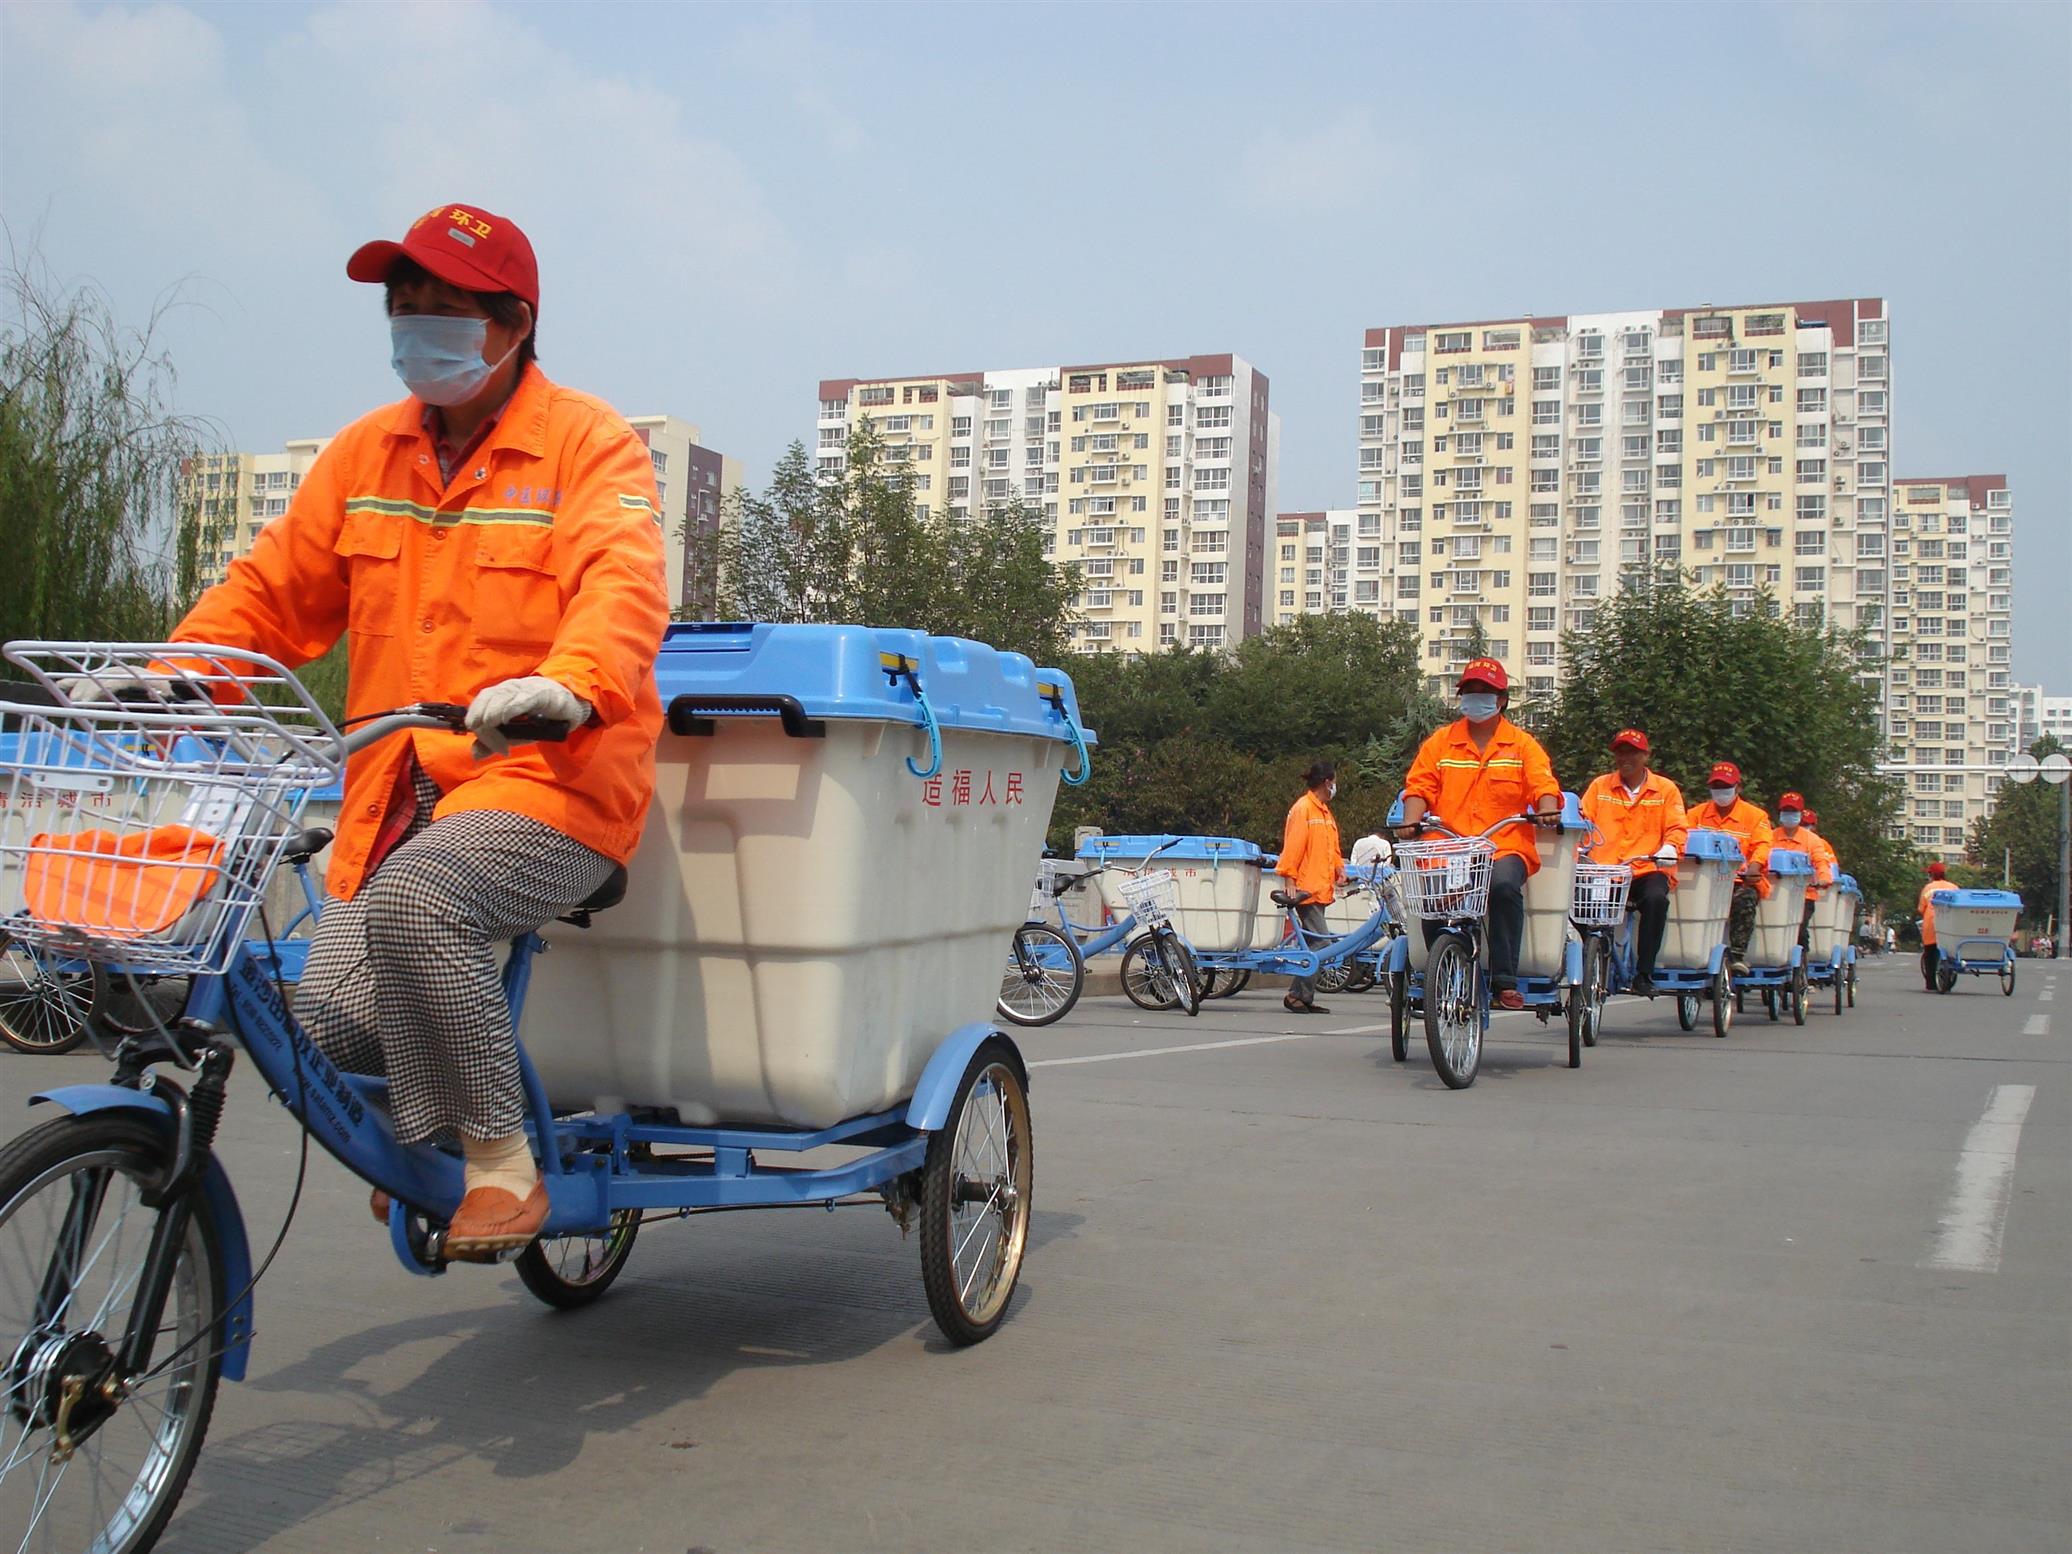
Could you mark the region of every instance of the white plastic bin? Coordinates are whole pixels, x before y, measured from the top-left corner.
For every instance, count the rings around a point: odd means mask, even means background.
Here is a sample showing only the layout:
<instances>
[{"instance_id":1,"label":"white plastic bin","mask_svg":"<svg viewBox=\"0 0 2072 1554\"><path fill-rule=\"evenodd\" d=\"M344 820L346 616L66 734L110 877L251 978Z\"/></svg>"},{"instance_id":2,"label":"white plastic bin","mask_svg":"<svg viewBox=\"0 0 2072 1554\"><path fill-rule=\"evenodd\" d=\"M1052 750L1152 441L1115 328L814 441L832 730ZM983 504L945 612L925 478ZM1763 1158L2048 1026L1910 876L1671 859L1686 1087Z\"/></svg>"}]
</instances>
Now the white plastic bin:
<instances>
[{"instance_id":1,"label":"white plastic bin","mask_svg":"<svg viewBox=\"0 0 2072 1554\"><path fill-rule=\"evenodd\" d=\"M1157 835L1092 836L1080 845L1079 858L1112 866L1097 878L1105 906L1118 920L1128 912L1116 870L1134 870L1151 857L1151 869L1170 870L1178 883L1179 907L1173 925L1192 947L1216 953L1248 949L1258 931L1259 900L1276 885L1262 882L1259 847L1249 842L1225 837Z\"/></svg>"},{"instance_id":2,"label":"white plastic bin","mask_svg":"<svg viewBox=\"0 0 2072 1554\"><path fill-rule=\"evenodd\" d=\"M1663 969L1697 971L1709 966L1714 949L1726 943L1734 879L1744 860L1738 839L1729 833L1701 828L1690 831L1678 866L1676 887L1670 893L1664 938L1657 964Z\"/></svg>"},{"instance_id":3,"label":"white plastic bin","mask_svg":"<svg viewBox=\"0 0 2072 1554\"><path fill-rule=\"evenodd\" d=\"M1751 967L1772 968L1787 964L1798 941L1805 908L1805 890L1815 882L1816 869L1806 852L1774 845L1769 856L1768 871L1773 877L1771 894L1758 902L1747 958Z\"/></svg>"},{"instance_id":4,"label":"white plastic bin","mask_svg":"<svg viewBox=\"0 0 2072 1554\"><path fill-rule=\"evenodd\" d=\"M956 1028L991 1017L1004 948L1023 919L1061 773L1077 760L1067 729L1079 716L1068 677L974 642L853 626L672 626L656 670L670 725L659 744L657 788L623 903L596 916L589 930L550 930L554 950L535 963L522 1037L555 1105L573 1107L671 1106L687 1124L775 1124L814 1128L888 1108L910 1095L930 1054ZM910 667L942 727L940 773L923 779L930 747L905 665Z\"/></svg>"},{"instance_id":5,"label":"white plastic bin","mask_svg":"<svg viewBox=\"0 0 2072 1554\"><path fill-rule=\"evenodd\" d=\"M1817 965L1833 965L1837 952L1848 948L1853 938L1856 914L1861 898L1860 889L1852 876L1841 874L1834 888L1821 894L1817 902L1809 936L1810 959Z\"/></svg>"},{"instance_id":6,"label":"white plastic bin","mask_svg":"<svg viewBox=\"0 0 2072 1554\"><path fill-rule=\"evenodd\" d=\"M1933 897L1934 927L1938 945L1945 953L1960 954L1971 960L1990 958L1985 945L1963 941L2007 941L2013 934L2023 905L2018 894L1997 890L1958 890Z\"/></svg>"},{"instance_id":7,"label":"white plastic bin","mask_svg":"<svg viewBox=\"0 0 2072 1554\"><path fill-rule=\"evenodd\" d=\"M1285 882L1272 871L1278 856L1262 854L1260 860L1260 875L1255 913L1255 927L1250 947L1255 950L1275 949L1280 946L1287 932L1287 910L1272 900L1273 891L1284 888Z\"/></svg>"},{"instance_id":8,"label":"white plastic bin","mask_svg":"<svg viewBox=\"0 0 2072 1554\"><path fill-rule=\"evenodd\" d=\"M1524 889L1525 921L1518 968L1521 975L1558 978L1564 971L1577 864L1585 852L1590 829L1580 812L1579 798L1574 793L1562 793L1562 827L1557 831L1534 831L1539 867L1526 881Z\"/></svg>"}]
</instances>

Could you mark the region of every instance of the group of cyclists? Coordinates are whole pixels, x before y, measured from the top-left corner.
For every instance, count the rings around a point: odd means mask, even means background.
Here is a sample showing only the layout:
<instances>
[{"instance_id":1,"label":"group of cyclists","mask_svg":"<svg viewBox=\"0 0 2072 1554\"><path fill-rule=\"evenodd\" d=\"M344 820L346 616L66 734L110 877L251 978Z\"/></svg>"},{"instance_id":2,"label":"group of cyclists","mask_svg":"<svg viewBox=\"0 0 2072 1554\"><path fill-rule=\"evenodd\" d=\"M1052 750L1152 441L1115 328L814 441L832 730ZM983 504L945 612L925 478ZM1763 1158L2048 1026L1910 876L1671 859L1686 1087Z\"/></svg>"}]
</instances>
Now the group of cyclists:
<instances>
[{"instance_id":1,"label":"group of cyclists","mask_svg":"<svg viewBox=\"0 0 2072 1554\"><path fill-rule=\"evenodd\" d=\"M1690 830L1704 828L1733 834L1744 858L1734 888L1728 942L1731 972L1743 976L1758 902L1770 896L1779 883L1768 867L1774 846L1802 851L1813 865L1800 929L1803 936L1819 896L1840 878L1839 860L1798 790L1780 794L1773 817L1743 796L1743 776L1734 761L1718 760L1709 771L1706 801L1688 809L1678 785L1652 769L1651 741L1643 729L1623 728L1610 741L1611 770L1593 778L1581 796L1581 814L1595 828L1589 860L1632 868L1629 902L1637 920L1637 972L1630 991L1651 997L1679 861ZM1494 847L1488 910L1489 967L1497 1005L1508 1010L1525 1007L1516 983L1525 919L1524 884L1541 866L1533 830L1561 825L1562 791L1546 751L1533 735L1508 719L1510 680L1501 661L1485 657L1468 662L1456 684L1459 716L1424 739L1404 780L1398 839L1412 839L1436 821L1462 836L1489 833ZM1307 928L1322 934L1324 913L1345 870L1330 802L1337 792L1332 765L1320 760L1307 772L1307 790L1289 812L1278 868ZM1296 981L1283 1002L1292 1013L1329 1013L1314 1002L1313 985ZM1428 944L1442 925L1426 923ZM1532 825L1503 824L1528 814Z\"/></svg>"}]
</instances>

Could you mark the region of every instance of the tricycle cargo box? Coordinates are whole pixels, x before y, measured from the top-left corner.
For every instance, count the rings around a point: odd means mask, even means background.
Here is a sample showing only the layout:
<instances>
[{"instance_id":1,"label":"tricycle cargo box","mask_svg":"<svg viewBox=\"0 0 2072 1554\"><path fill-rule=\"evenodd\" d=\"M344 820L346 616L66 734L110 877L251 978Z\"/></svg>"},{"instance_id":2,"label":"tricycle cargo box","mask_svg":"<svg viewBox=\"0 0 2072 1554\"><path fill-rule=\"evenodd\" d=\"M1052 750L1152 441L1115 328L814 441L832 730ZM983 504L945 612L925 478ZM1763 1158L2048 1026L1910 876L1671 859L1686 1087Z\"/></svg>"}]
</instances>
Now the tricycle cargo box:
<instances>
[{"instance_id":1,"label":"tricycle cargo box","mask_svg":"<svg viewBox=\"0 0 2072 1554\"><path fill-rule=\"evenodd\" d=\"M1248 949L1256 930L1259 894L1275 885L1262 885L1259 848L1254 843L1227 837L1159 835L1091 836L1079 846L1079 858L1112 866L1097 879L1106 907L1118 920L1128 912L1117 870L1134 870L1150 858L1150 870L1168 870L1175 876L1179 903L1173 926L1195 949L1224 952Z\"/></svg>"},{"instance_id":2,"label":"tricycle cargo box","mask_svg":"<svg viewBox=\"0 0 2072 1554\"><path fill-rule=\"evenodd\" d=\"M1934 928L1939 947L1954 954L1961 940L2007 940L2012 936L2023 904L2018 894L1998 890L1960 890L1938 894L1933 900ZM1987 947L1973 943L1962 952L1969 959L1987 958Z\"/></svg>"},{"instance_id":3,"label":"tricycle cargo box","mask_svg":"<svg viewBox=\"0 0 2072 1554\"><path fill-rule=\"evenodd\" d=\"M1061 774L1079 765L1077 699L1066 675L972 641L850 626L700 625L670 628L655 671L668 723L659 743L657 788L623 903L596 916L590 929L552 931L553 953L539 960L525 1008L523 1038L555 1105L612 1111L634 1106L673 1107L685 1123L763 1123L815 1128L890 1107L910 1095L931 1052L958 1027L990 1017L1008 944L1023 918Z\"/></svg>"},{"instance_id":4,"label":"tricycle cargo box","mask_svg":"<svg viewBox=\"0 0 2072 1554\"><path fill-rule=\"evenodd\" d=\"M1735 876L1742 866L1743 857L1738 839L1729 833L1701 828L1690 830L1677 869L1677 886L1671 891L1664 939L1657 963L1664 968L1693 971L1709 968L1713 949L1725 944Z\"/></svg>"},{"instance_id":5,"label":"tricycle cargo box","mask_svg":"<svg viewBox=\"0 0 2072 1554\"><path fill-rule=\"evenodd\" d=\"M1799 942L1801 926L1805 919L1806 891L1815 884L1816 868L1807 852L1774 845L1769 855L1767 870L1772 877L1770 895L1758 902L1747 960L1755 968L1774 968L1788 965Z\"/></svg>"}]
</instances>

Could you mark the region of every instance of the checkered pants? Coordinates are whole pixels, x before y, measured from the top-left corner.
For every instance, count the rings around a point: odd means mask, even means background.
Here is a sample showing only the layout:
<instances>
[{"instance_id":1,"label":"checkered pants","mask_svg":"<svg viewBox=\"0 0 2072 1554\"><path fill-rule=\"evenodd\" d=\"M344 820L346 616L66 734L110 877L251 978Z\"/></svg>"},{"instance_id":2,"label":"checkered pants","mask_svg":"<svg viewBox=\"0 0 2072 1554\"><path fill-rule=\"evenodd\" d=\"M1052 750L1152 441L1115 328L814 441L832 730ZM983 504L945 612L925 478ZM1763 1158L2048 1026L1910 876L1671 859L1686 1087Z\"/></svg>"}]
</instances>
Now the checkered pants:
<instances>
[{"instance_id":1,"label":"checkered pants","mask_svg":"<svg viewBox=\"0 0 2072 1554\"><path fill-rule=\"evenodd\" d=\"M474 811L432 820L440 790L419 770L415 775L416 815L406 836L350 901L326 900L297 996L297 1013L313 1040L345 1071L386 1076L397 1137L408 1144L461 1133L484 1141L520 1131L524 1109L515 1035L500 980L505 942L572 909L605 882L613 861L533 818L502 811Z\"/></svg>"}]
</instances>

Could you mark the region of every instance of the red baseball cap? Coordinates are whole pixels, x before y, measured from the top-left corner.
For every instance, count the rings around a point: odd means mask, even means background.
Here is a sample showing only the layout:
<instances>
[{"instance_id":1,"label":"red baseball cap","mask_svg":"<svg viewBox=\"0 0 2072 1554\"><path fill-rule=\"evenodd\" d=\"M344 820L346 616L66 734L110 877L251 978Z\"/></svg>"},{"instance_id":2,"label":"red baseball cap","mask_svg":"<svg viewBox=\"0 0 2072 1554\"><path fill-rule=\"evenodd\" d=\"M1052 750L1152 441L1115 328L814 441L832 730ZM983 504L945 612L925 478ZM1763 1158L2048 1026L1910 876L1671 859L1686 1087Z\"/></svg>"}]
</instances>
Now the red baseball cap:
<instances>
[{"instance_id":1,"label":"red baseball cap","mask_svg":"<svg viewBox=\"0 0 2072 1554\"><path fill-rule=\"evenodd\" d=\"M1480 683L1500 692L1508 690L1508 677L1502 664L1494 658L1484 658L1473 659L1464 668L1457 683L1457 690L1465 687L1471 683Z\"/></svg>"},{"instance_id":2,"label":"red baseball cap","mask_svg":"<svg viewBox=\"0 0 2072 1554\"><path fill-rule=\"evenodd\" d=\"M1800 811L1803 822L1805 806L1802 794L1794 791L1788 791L1780 795L1776 805L1780 811L1789 809Z\"/></svg>"},{"instance_id":3,"label":"red baseball cap","mask_svg":"<svg viewBox=\"0 0 2072 1554\"><path fill-rule=\"evenodd\" d=\"M1647 736L1643 731L1633 728L1626 728L1614 735L1611 741L1611 748L1615 751L1623 747L1631 748L1644 753L1649 752L1651 747Z\"/></svg>"},{"instance_id":4,"label":"red baseball cap","mask_svg":"<svg viewBox=\"0 0 2072 1554\"><path fill-rule=\"evenodd\" d=\"M1819 824L1818 812L1810 808L1805 808L1802 813L1802 824L1809 827L1817 828Z\"/></svg>"},{"instance_id":5,"label":"red baseball cap","mask_svg":"<svg viewBox=\"0 0 2072 1554\"><path fill-rule=\"evenodd\" d=\"M415 220L402 241L376 240L363 245L348 259L347 274L355 282L384 283L397 259L407 257L439 279L465 290L479 292L508 292L538 311L539 286L537 264L532 246L520 228L509 219L467 204L442 205Z\"/></svg>"},{"instance_id":6,"label":"red baseball cap","mask_svg":"<svg viewBox=\"0 0 2072 1554\"><path fill-rule=\"evenodd\" d=\"M1946 878L1946 867L1941 861L1931 861L1927 866L1926 872L1929 878L1939 880Z\"/></svg>"},{"instance_id":7,"label":"red baseball cap","mask_svg":"<svg viewBox=\"0 0 2072 1554\"><path fill-rule=\"evenodd\" d=\"M1741 773L1737 765L1729 761L1722 761L1715 764L1711 771L1708 781L1708 786L1739 786L1742 780Z\"/></svg>"}]
</instances>

